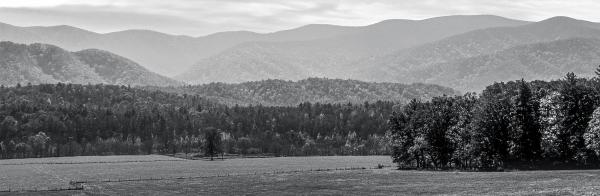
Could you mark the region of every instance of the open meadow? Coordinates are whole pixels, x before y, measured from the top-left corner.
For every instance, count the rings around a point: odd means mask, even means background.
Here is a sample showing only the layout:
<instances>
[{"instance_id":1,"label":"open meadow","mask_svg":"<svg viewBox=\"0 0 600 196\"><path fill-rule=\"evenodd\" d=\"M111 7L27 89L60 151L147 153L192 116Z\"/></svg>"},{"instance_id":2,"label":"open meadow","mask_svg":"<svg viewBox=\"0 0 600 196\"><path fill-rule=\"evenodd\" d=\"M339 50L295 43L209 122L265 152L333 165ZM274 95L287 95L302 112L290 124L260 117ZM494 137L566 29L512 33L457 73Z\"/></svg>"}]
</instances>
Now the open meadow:
<instances>
[{"instance_id":1,"label":"open meadow","mask_svg":"<svg viewBox=\"0 0 600 196\"><path fill-rule=\"evenodd\" d=\"M402 171L389 168L383 169L367 169L363 170L311 172L275 174L251 175L202 179L151 181L144 181L117 183L91 183L85 191L74 192L89 195L231 195L354 195L358 196L369 195L598 195L600 191L600 171L550 171L504 172L447 172L425 171Z\"/></svg>"},{"instance_id":2,"label":"open meadow","mask_svg":"<svg viewBox=\"0 0 600 196\"><path fill-rule=\"evenodd\" d=\"M63 189L73 188L75 183L82 184L97 182L112 182L166 179L208 178L217 176L236 175L243 175L271 173L309 171L313 170L359 168L373 168L379 164L386 165L391 165L391 160L389 156L342 156L306 157L285 157L217 160L213 161L199 160L188 160L156 155L143 156L70 157L60 158L21 159L7 160L0 160L0 191L7 191L24 190L29 191Z\"/></svg>"},{"instance_id":3,"label":"open meadow","mask_svg":"<svg viewBox=\"0 0 600 196\"><path fill-rule=\"evenodd\" d=\"M600 171L596 170L525 171L513 172L455 172L433 171L404 171L389 167L375 169L378 164L391 165L391 159L387 156L278 157L274 158L231 159L211 161L201 160L188 160L156 155L143 156L71 157L61 158L6 160L0 161L0 186L3 191L10 189L14 192L0 192L0 195L240 195L303 195L307 194L324 195L506 195L594 195L600 193ZM81 189L55 191L52 189L69 189Z\"/></svg>"}]
</instances>

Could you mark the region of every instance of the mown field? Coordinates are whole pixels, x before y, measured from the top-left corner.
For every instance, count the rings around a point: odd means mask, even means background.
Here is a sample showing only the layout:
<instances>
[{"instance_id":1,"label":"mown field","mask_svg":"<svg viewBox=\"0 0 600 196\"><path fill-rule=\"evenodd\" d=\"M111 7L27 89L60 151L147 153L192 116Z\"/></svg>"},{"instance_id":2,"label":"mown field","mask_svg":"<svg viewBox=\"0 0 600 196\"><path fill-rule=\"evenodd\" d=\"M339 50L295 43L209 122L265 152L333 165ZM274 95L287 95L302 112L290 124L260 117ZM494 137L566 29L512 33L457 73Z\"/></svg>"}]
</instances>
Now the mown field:
<instances>
[{"instance_id":1,"label":"mown field","mask_svg":"<svg viewBox=\"0 0 600 196\"><path fill-rule=\"evenodd\" d=\"M401 171L388 168L386 169L374 169L343 171L311 172L267 175L254 175L205 179L152 181L116 183L92 183L89 190L78 192L88 195L132 195L136 194L151 195L354 195L358 196L369 195L596 195L600 194L600 171L542 171L520 172L439 172L417 171Z\"/></svg>"},{"instance_id":2,"label":"mown field","mask_svg":"<svg viewBox=\"0 0 600 196\"><path fill-rule=\"evenodd\" d=\"M276 158L232 159L221 161L193 161L176 159L151 162L121 162L112 157L113 163L42 164L4 165L0 162L0 182L4 185L11 183L22 183L32 186L57 185L75 178L89 182L84 183L84 190L5 193L0 194L15 195L596 195L600 194L600 170L519 171L515 172L455 172L433 171L404 171L391 168L371 169L379 164L391 165L390 157L384 156L372 156L370 157L288 157ZM106 182L102 179L132 179L131 181ZM329 168L351 168L359 168L351 170L322 170Z\"/></svg>"},{"instance_id":3,"label":"mown field","mask_svg":"<svg viewBox=\"0 0 600 196\"><path fill-rule=\"evenodd\" d=\"M200 160L187 160L155 155L148 156L119 156L97 157L76 157L6 160L0 160L0 191L11 190L32 190L63 189L69 187L71 181L86 182L113 181L153 179L167 179L209 177L223 175L239 175L296 171L307 171L319 169L326 169L360 167L374 167L380 164L391 165L391 159L387 156L350 156L338 157L334 156L324 157L285 157L241 159L230 159L210 161Z\"/></svg>"}]
</instances>

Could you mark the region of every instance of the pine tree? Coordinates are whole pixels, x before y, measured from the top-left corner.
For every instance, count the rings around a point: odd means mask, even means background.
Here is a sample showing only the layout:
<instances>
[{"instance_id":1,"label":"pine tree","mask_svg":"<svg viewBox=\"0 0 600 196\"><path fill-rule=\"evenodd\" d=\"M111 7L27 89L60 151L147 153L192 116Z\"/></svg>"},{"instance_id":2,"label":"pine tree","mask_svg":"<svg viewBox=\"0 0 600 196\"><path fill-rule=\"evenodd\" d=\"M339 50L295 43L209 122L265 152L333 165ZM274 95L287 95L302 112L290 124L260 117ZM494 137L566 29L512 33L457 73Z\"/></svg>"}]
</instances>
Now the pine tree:
<instances>
[{"instance_id":1,"label":"pine tree","mask_svg":"<svg viewBox=\"0 0 600 196\"><path fill-rule=\"evenodd\" d=\"M510 124L510 111L512 106L509 99L505 95L505 83L497 83L487 87L482 94L480 101L476 109L473 121L473 138L472 143L474 150L474 155L479 163L479 167L488 169L492 169L500 167L504 167L509 158Z\"/></svg>"},{"instance_id":2,"label":"pine tree","mask_svg":"<svg viewBox=\"0 0 600 196\"><path fill-rule=\"evenodd\" d=\"M531 89L527 83L522 79L519 83L518 94L515 105L514 120L514 128L513 133L516 146L514 153L515 158L523 161L532 162L539 159L541 155L541 135L539 119L539 103L533 99Z\"/></svg>"}]
</instances>

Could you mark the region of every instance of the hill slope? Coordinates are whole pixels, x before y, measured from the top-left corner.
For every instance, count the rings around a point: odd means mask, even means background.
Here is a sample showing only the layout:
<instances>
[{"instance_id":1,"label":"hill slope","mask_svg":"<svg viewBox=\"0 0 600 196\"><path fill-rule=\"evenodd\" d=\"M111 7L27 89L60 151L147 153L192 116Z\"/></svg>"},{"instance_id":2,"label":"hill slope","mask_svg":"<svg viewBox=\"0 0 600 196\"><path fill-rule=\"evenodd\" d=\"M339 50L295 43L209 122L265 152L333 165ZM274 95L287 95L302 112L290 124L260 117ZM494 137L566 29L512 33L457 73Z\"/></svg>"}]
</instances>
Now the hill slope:
<instances>
[{"instance_id":1,"label":"hill slope","mask_svg":"<svg viewBox=\"0 0 600 196\"><path fill-rule=\"evenodd\" d=\"M58 83L56 82L85 84L90 83L95 84L102 83L107 84L130 85L158 85L162 86L175 85L179 85L182 83L176 81L151 72L132 61L105 51L91 49L73 53L52 45L44 44L34 44L28 45L9 42L0 42L0 84L5 85L11 85L31 83L33 84L46 83Z\"/></svg>"},{"instance_id":2,"label":"hill slope","mask_svg":"<svg viewBox=\"0 0 600 196\"><path fill-rule=\"evenodd\" d=\"M528 80L552 80L564 77L564 73L573 72L579 76L587 77L594 76L594 71L600 63L600 40L589 38L574 38L572 39L561 40L545 43L538 43L518 46L494 53L437 64L421 71L410 73L416 78L422 78L422 82L448 85L458 90L466 91L471 90L480 90L484 88L495 81L510 81L525 78Z\"/></svg>"},{"instance_id":3,"label":"hill slope","mask_svg":"<svg viewBox=\"0 0 600 196\"><path fill-rule=\"evenodd\" d=\"M160 74L171 75L182 72L189 66L201 59L212 55L243 42L264 40L273 41L290 41L307 40L328 37L350 32L348 27L331 26L333 28L321 28L319 24L286 31L264 34L249 32L226 32L200 37L180 36L172 35L146 30L129 30L103 34L93 32L65 25L44 27L39 26L33 27L21 27L0 23L0 41L9 41L28 44L35 43L48 43L73 51L91 48L96 48L112 52L133 60Z\"/></svg>"},{"instance_id":4,"label":"hill slope","mask_svg":"<svg viewBox=\"0 0 600 196\"><path fill-rule=\"evenodd\" d=\"M238 82L253 81L265 79L275 79L296 80L308 77L326 77L333 78L348 75L340 72L345 64L370 56L385 54L396 50L403 49L438 40L450 36L478 29L502 26L514 26L526 24L526 22L507 19L495 16L449 16L416 21L410 20L389 20L363 27L346 28L343 32L348 33L330 33L336 36L303 41L285 41L276 42L265 40L261 41L247 42L228 49L216 55L203 59L194 65L189 71L177 76L178 79L195 83L226 82Z\"/></svg>"},{"instance_id":5,"label":"hill slope","mask_svg":"<svg viewBox=\"0 0 600 196\"><path fill-rule=\"evenodd\" d=\"M280 80L268 80L235 84L214 83L201 85L189 86L173 88L168 87L164 88L146 87L145 88L183 94L193 94L212 99L225 104L232 105L238 104L240 105L259 104L269 106L295 106L303 102L338 103L357 103L372 102L376 100L406 103L412 99L418 99L427 100L435 96L448 95L455 95L457 92L449 88L436 85L422 84L409 84L411 85L392 83L370 83L352 80L309 78L295 82Z\"/></svg>"},{"instance_id":6,"label":"hill slope","mask_svg":"<svg viewBox=\"0 0 600 196\"><path fill-rule=\"evenodd\" d=\"M600 24L563 17L555 17L539 22L516 27L501 27L478 30L451 37L435 42L412 48L398 51L387 55L365 59L348 65L352 75L347 77L368 81L406 82L433 81L444 83L441 79L425 78L419 74L439 67L439 64L487 54L491 54L521 45L549 42L558 40L574 38L600 38ZM505 64L513 60L509 58L505 58ZM515 78L496 78L500 80L509 80ZM462 90L481 90L480 89L467 89ZM489 62L478 62L484 64Z\"/></svg>"}]
</instances>

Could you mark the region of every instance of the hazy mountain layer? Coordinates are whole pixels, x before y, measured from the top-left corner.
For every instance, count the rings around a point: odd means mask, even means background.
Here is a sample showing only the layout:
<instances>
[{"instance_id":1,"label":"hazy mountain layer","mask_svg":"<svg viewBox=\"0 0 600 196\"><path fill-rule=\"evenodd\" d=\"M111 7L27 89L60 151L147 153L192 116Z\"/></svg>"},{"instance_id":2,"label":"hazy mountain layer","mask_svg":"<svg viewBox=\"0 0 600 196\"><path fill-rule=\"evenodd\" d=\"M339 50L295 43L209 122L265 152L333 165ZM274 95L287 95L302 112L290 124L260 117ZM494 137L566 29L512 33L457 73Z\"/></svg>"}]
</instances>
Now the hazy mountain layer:
<instances>
[{"instance_id":1,"label":"hazy mountain layer","mask_svg":"<svg viewBox=\"0 0 600 196\"><path fill-rule=\"evenodd\" d=\"M600 63L600 40L588 38L573 38L575 39L560 40L552 42L524 45L511 48L491 54L461 59L444 63L437 64L423 70L409 73L415 78L421 78L421 82L440 84L452 87L459 90L466 91L480 90L484 88L495 81L509 81L524 78L528 80L549 80L558 79L564 77L565 73L573 72L580 76L588 77L594 75L594 71Z\"/></svg>"},{"instance_id":2,"label":"hazy mountain layer","mask_svg":"<svg viewBox=\"0 0 600 196\"><path fill-rule=\"evenodd\" d=\"M574 38L600 38L600 24L563 17L555 17L544 21L516 27L501 27L478 30L451 37L435 42L412 48L403 50L387 55L365 59L348 65L351 75L347 77L368 81L408 82L429 81L434 81L444 84L448 84L444 79L457 81L461 78L453 78L439 73L439 69L443 68L440 64L488 54L493 54L507 49L526 44L541 43ZM492 62L478 61L480 67L492 63L509 64L519 59L506 58L496 59ZM459 86L450 86L466 90L482 90L468 88L469 84L455 84ZM563 56L562 62L576 62L581 59L571 59L567 56ZM510 77L493 77L498 81L510 80L516 78ZM514 71L507 68L498 69L500 75L505 72ZM417 73L429 74L433 78L426 78L422 75ZM489 83L470 85L483 87ZM523 66L529 66L531 62L522 62ZM472 71L464 68L455 71ZM437 76L424 72L436 72ZM479 77L476 72L470 77ZM535 53L526 53L525 55L535 55ZM558 57L548 57L553 59ZM451 69L456 67L447 67Z\"/></svg>"},{"instance_id":3,"label":"hazy mountain layer","mask_svg":"<svg viewBox=\"0 0 600 196\"><path fill-rule=\"evenodd\" d=\"M528 23L494 16L449 16L417 21L407 20L389 20L363 27L348 28L343 30L337 29L348 33L337 33L333 36L325 38L303 41L293 41L279 42L267 41L247 42L226 50L220 53L201 60L190 69L176 78L194 83L227 82L236 82L253 81L265 79L290 79L295 80L308 77L342 77L347 75L345 65L351 62L367 57L385 54L401 49L408 48L473 30L502 26L516 26Z\"/></svg>"},{"instance_id":4,"label":"hazy mountain layer","mask_svg":"<svg viewBox=\"0 0 600 196\"><path fill-rule=\"evenodd\" d=\"M275 41L293 41L318 39L352 32L350 27L344 27L329 25L311 25L291 30L267 34L261 34L243 31L235 32L224 32L202 37L178 36L165 34L147 30L130 30L104 34L97 33L69 26L31 27L19 27L0 23L0 41L11 41L19 43L49 43L73 51L94 48L110 51L128 58L140 63L150 70L167 75L171 75L182 72L188 67L201 59L212 55L243 42L264 40Z\"/></svg>"},{"instance_id":5,"label":"hazy mountain layer","mask_svg":"<svg viewBox=\"0 0 600 196\"><path fill-rule=\"evenodd\" d=\"M151 72L132 61L108 52L94 49L86 50L73 53L52 45L44 44L34 44L28 45L9 42L0 42L0 84L5 85L11 85L31 83L33 84L46 83L54 83L61 82L66 83L89 84L97 84L101 83L108 84L131 85L135 86L140 85L157 85L161 86L176 85L182 84L176 81Z\"/></svg>"}]
</instances>

